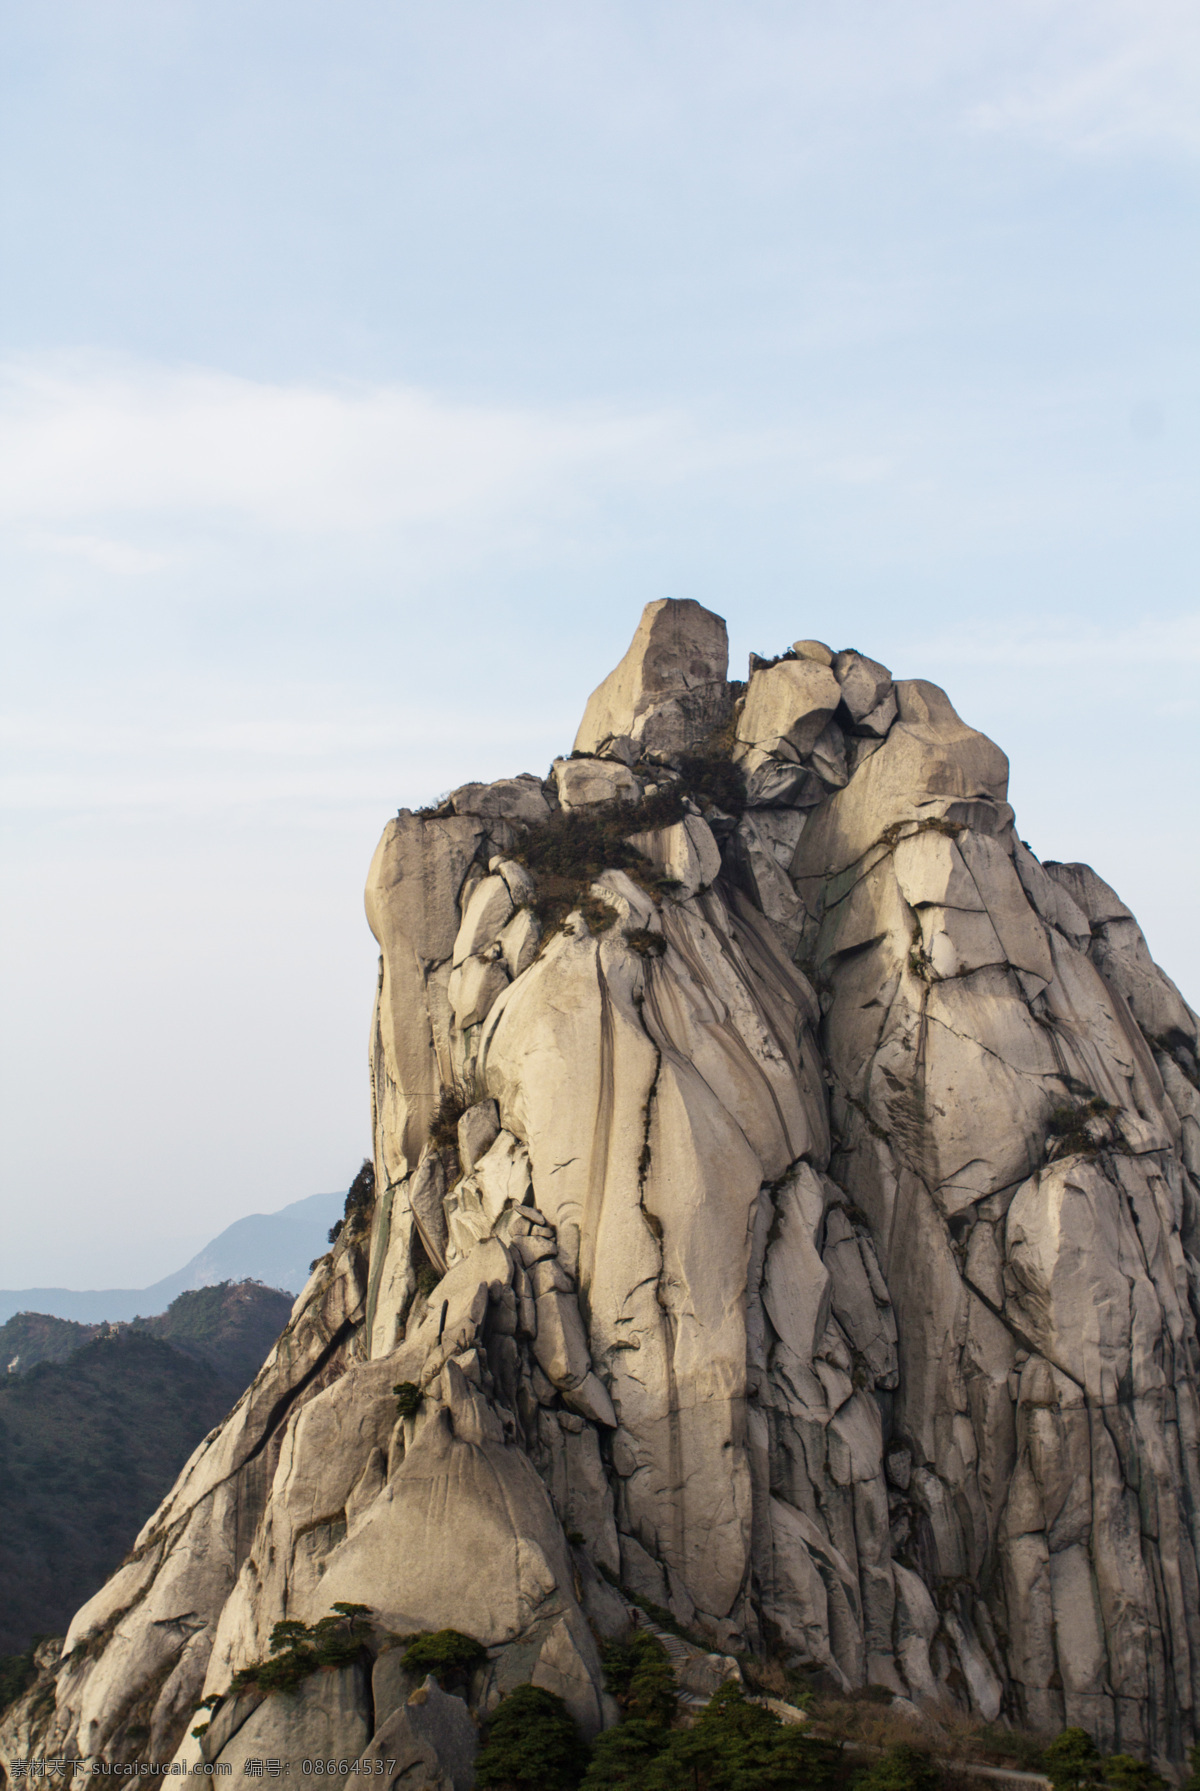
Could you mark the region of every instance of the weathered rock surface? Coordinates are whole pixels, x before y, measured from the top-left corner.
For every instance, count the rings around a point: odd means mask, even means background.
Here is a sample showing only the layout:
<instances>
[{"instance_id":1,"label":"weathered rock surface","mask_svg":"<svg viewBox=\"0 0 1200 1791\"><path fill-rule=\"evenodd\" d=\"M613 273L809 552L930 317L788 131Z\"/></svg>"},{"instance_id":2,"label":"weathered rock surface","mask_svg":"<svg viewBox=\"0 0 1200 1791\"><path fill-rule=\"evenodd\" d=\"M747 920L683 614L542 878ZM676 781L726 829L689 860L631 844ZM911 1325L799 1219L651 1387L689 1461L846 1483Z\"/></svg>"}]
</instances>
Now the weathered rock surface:
<instances>
[{"instance_id":1,"label":"weathered rock surface","mask_svg":"<svg viewBox=\"0 0 1200 1791\"><path fill-rule=\"evenodd\" d=\"M362 1766L377 1783L382 1778L386 1791L401 1785L405 1791L471 1791L478 1740L476 1728L464 1700L444 1693L431 1676L382 1722L362 1759Z\"/></svg>"},{"instance_id":2,"label":"weathered rock surface","mask_svg":"<svg viewBox=\"0 0 1200 1791\"><path fill-rule=\"evenodd\" d=\"M586 754L614 751L631 763L630 755L669 754L690 751L729 719L734 694L727 682L728 646L725 622L692 600L667 599L647 605L631 646L622 661L589 698L573 751Z\"/></svg>"},{"instance_id":3,"label":"weathered rock surface","mask_svg":"<svg viewBox=\"0 0 1200 1791\"><path fill-rule=\"evenodd\" d=\"M722 623L693 604L650 605L626 659L592 697L572 758L550 779L463 787L439 813L390 821L371 869L366 903L382 956L371 1056L377 1199L316 1270L273 1356L230 1418L199 1450L119 1573L76 1618L63 1657L4 1721L0 1760L23 1748L91 1760L199 1758L191 1710L265 1652L277 1620L318 1621L338 1600L370 1606L372 1651L394 1634L452 1626L478 1637L488 1654L466 1700L400 1683L388 1661L307 1681L305 1719L340 1758L396 1757L403 1784L469 1785L475 1725L507 1689L528 1680L560 1693L589 1734L606 1721L596 1642L629 1622L624 1592L669 1607L719 1654L770 1649L846 1688L866 1685L1043 1727L1080 1723L1105 1747L1177 1760L1200 1729L1200 1071L1196 1017L1152 959L1131 913L1088 866L1040 865L1015 836L1003 753L958 717L943 691L814 641L752 671L732 728L748 804L734 817L670 775L733 711ZM605 870L583 909L543 933L521 839L556 808L594 807L597 792L628 809L644 872ZM224 1697L211 1720L224 1759L274 1736L275 1703ZM648 783L686 798L651 826L636 807Z\"/></svg>"}]
</instances>

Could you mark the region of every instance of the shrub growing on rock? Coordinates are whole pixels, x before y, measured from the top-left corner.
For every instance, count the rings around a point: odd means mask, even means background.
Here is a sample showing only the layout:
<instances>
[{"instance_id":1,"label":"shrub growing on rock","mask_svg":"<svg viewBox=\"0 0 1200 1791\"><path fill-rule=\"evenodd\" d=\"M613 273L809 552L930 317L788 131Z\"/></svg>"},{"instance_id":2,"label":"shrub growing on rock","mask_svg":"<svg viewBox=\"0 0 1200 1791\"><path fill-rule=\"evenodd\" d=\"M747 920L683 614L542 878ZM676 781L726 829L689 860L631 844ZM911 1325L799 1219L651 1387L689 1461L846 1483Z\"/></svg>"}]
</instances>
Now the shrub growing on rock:
<instances>
[{"instance_id":1,"label":"shrub growing on rock","mask_svg":"<svg viewBox=\"0 0 1200 1791\"><path fill-rule=\"evenodd\" d=\"M1104 1763L1103 1774L1105 1784L1113 1791L1166 1791L1166 1780L1145 1761L1127 1754L1116 1754L1107 1757Z\"/></svg>"},{"instance_id":2,"label":"shrub growing on rock","mask_svg":"<svg viewBox=\"0 0 1200 1791\"><path fill-rule=\"evenodd\" d=\"M622 869L653 894L668 886L671 880L663 878L628 840L630 834L675 824L685 813L682 795L674 788L634 803L618 801L559 811L524 831L514 854L532 874L537 891L532 907L547 932L560 926L570 911L580 909L592 933L604 930L617 919L615 908L589 893L591 884L606 869Z\"/></svg>"},{"instance_id":3,"label":"shrub growing on rock","mask_svg":"<svg viewBox=\"0 0 1200 1791\"><path fill-rule=\"evenodd\" d=\"M797 1727L785 1726L776 1714L749 1699L740 1685L732 1681L718 1690L691 1729L659 1731L664 1744L652 1754L654 1726L639 1722L627 1751L603 1738L596 1745L596 1761L606 1760L608 1745L614 1753L614 1783L624 1791L818 1791L834 1779L837 1750ZM600 1791L604 1781L598 1776L589 1780L586 1791ZM635 1756L639 1745L649 1757L639 1770Z\"/></svg>"},{"instance_id":4,"label":"shrub growing on rock","mask_svg":"<svg viewBox=\"0 0 1200 1791\"><path fill-rule=\"evenodd\" d=\"M936 1791L941 1782L941 1774L930 1753L924 1749L905 1742L887 1748L880 1758L854 1778L855 1791Z\"/></svg>"},{"instance_id":5,"label":"shrub growing on rock","mask_svg":"<svg viewBox=\"0 0 1200 1791\"><path fill-rule=\"evenodd\" d=\"M438 1151L457 1151L457 1131L458 1121L466 1110L467 1103L458 1091L452 1088L442 1090L438 1108L430 1127L429 1138L431 1146Z\"/></svg>"},{"instance_id":6,"label":"shrub growing on rock","mask_svg":"<svg viewBox=\"0 0 1200 1791\"><path fill-rule=\"evenodd\" d=\"M486 1650L476 1639L450 1628L414 1637L407 1645L403 1659L404 1670L416 1675L432 1675L442 1684L448 1679L464 1679L487 1659Z\"/></svg>"},{"instance_id":7,"label":"shrub growing on rock","mask_svg":"<svg viewBox=\"0 0 1200 1791\"><path fill-rule=\"evenodd\" d=\"M677 1711L678 1702L674 1673L665 1649L655 1636L644 1630L637 1630L628 1642L608 1644L602 1651L605 1685L612 1694L623 1713L661 1729L670 1725Z\"/></svg>"},{"instance_id":8,"label":"shrub growing on rock","mask_svg":"<svg viewBox=\"0 0 1200 1791\"><path fill-rule=\"evenodd\" d=\"M303 1680L321 1668L347 1665L358 1657L363 1645L365 1625L363 1619L370 1614L370 1606L338 1601L329 1614L310 1627L298 1620L282 1620L274 1625L269 1642L270 1658L249 1664L234 1674L229 1687L231 1692L252 1688L264 1693L293 1692Z\"/></svg>"},{"instance_id":9,"label":"shrub growing on rock","mask_svg":"<svg viewBox=\"0 0 1200 1791\"><path fill-rule=\"evenodd\" d=\"M728 814L739 814L744 810L746 803L745 781L742 771L733 761L728 751L715 750L683 755L678 760L682 787L700 803L709 801Z\"/></svg>"},{"instance_id":10,"label":"shrub growing on rock","mask_svg":"<svg viewBox=\"0 0 1200 1791\"><path fill-rule=\"evenodd\" d=\"M1049 1777L1054 1791L1081 1791L1082 1787L1098 1783L1103 1775L1103 1763L1092 1739L1081 1727L1070 1727L1063 1730L1045 1750L1043 1758L1045 1771Z\"/></svg>"},{"instance_id":11,"label":"shrub growing on rock","mask_svg":"<svg viewBox=\"0 0 1200 1791\"><path fill-rule=\"evenodd\" d=\"M587 1761L587 1753L575 1723L561 1698L541 1688L525 1683L501 1700L489 1722L487 1738L476 1759L476 1782L479 1787L503 1791L573 1791L580 1783Z\"/></svg>"},{"instance_id":12,"label":"shrub growing on rock","mask_svg":"<svg viewBox=\"0 0 1200 1791\"><path fill-rule=\"evenodd\" d=\"M669 1732L661 1726L637 1717L631 1717L597 1737L592 1746L590 1764L582 1782L581 1791L642 1791L648 1783L648 1771L662 1753L669 1739Z\"/></svg>"},{"instance_id":13,"label":"shrub growing on rock","mask_svg":"<svg viewBox=\"0 0 1200 1791\"><path fill-rule=\"evenodd\" d=\"M370 1159L365 1158L347 1193L344 1211L344 1215L347 1220L364 1216L374 1202L375 1178L374 1167Z\"/></svg>"},{"instance_id":14,"label":"shrub growing on rock","mask_svg":"<svg viewBox=\"0 0 1200 1791\"><path fill-rule=\"evenodd\" d=\"M4 1709L24 1693L38 1675L34 1658L35 1649L40 1642L49 1639L45 1636L38 1636L25 1652L0 1657L0 1710Z\"/></svg>"},{"instance_id":15,"label":"shrub growing on rock","mask_svg":"<svg viewBox=\"0 0 1200 1791\"><path fill-rule=\"evenodd\" d=\"M1063 1106L1053 1110L1047 1124L1048 1146L1055 1156L1096 1156L1110 1139L1112 1131L1111 1122L1119 1109L1097 1095L1088 1100L1073 1106Z\"/></svg>"}]
</instances>

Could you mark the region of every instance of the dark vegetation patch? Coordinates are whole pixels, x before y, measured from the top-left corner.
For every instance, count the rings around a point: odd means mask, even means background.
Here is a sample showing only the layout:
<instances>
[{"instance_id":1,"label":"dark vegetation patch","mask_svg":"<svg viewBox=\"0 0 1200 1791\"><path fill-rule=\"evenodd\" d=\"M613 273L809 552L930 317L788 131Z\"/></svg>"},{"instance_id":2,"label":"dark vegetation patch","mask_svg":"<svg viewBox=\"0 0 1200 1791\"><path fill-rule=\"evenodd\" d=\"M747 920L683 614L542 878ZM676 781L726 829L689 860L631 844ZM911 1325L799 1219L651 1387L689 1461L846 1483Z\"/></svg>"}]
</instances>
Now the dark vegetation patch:
<instances>
[{"instance_id":1,"label":"dark vegetation patch","mask_svg":"<svg viewBox=\"0 0 1200 1791\"><path fill-rule=\"evenodd\" d=\"M343 1217L330 1228L327 1241L331 1244L335 1243L346 1225L353 1231L362 1229L369 1218L374 1204L375 1184L374 1166L370 1159L365 1158L347 1193Z\"/></svg>"},{"instance_id":2,"label":"dark vegetation patch","mask_svg":"<svg viewBox=\"0 0 1200 1791\"><path fill-rule=\"evenodd\" d=\"M423 1677L431 1673L440 1684L463 1683L487 1658L486 1648L474 1638L451 1628L409 1638L402 1663L407 1672Z\"/></svg>"},{"instance_id":3,"label":"dark vegetation patch","mask_svg":"<svg viewBox=\"0 0 1200 1791\"><path fill-rule=\"evenodd\" d=\"M440 1277L431 1264L424 1262L417 1266L415 1275L417 1295L427 1300L439 1283Z\"/></svg>"},{"instance_id":4,"label":"dark vegetation patch","mask_svg":"<svg viewBox=\"0 0 1200 1791\"><path fill-rule=\"evenodd\" d=\"M711 746L698 753L683 755L677 760L682 787L702 808L709 802L728 814L740 814L746 806L745 778L740 768L732 761L733 729L731 724L719 747Z\"/></svg>"},{"instance_id":5,"label":"dark vegetation patch","mask_svg":"<svg viewBox=\"0 0 1200 1791\"><path fill-rule=\"evenodd\" d=\"M677 1711L678 1700L674 1675L668 1655L661 1642L647 1630L637 1629L628 1641L607 1643L601 1649L605 1688L612 1694L624 1716L662 1727L670 1725Z\"/></svg>"},{"instance_id":6,"label":"dark vegetation patch","mask_svg":"<svg viewBox=\"0 0 1200 1791\"><path fill-rule=\"evenodd\" d=\"M37 1676L37 1667L34 1659L35 1651L42 1641L49 1640L48 1636L39 1635L34 1637L29 1646L21 1652L0 1657L0 1712L5 1709L25 1692Z\"/></svg>"},{"instance_id":7,"label":"dark vegetation patch","mask_svg":"<svg viewBox=\"0 0 1200 1791\"><path fill-rule=\"evenodd\" d=\"M663 955L666 950L666 941L662 933L649 929L634 929L626 933L626 940L631 950L644 957L651 958Z\"/></svg>"},{"instance_id":8,"label":"dark vegetation patch","mask_svg":"<svg viewBox=\"0 0 1200 1791\"><path fill-rule=\"evenodd\" d=\"M457 1128L459 1120L467 1109L468 1103L456 1089L448 1088L442 1092L438 1108L431 1125L429 1136L431 1146L439 1152L452 1151L457 1154L458 1142Z\"/></svg>"},{"instance_id":9,"label":"dark vegetation patch","mask_svg":"<svg viewBox=\"0 0 1200 1791\"><path fill-rule=\"evenodd\" d=\"M253 1689L265 1693L294 1691L304 1679L321 1668L346 1666L358 1658L363 1649L370 1606L338 1601L328 1614L311 1627L298 1620L282 1620L274 1625L270 1638L268 1656L237 1671L231 1678L229 1693Z\"/></svg>"},{"instance_id":10,"label":"dark vegetation patch","mask_svg":"<svg viewBox=\"0 0 1200 1791\"><path fill-rule=\"evenodd\" d=\"M1118 1114L1118 1108L1101 1097L1094 1096L1073 1106L1063 1106L1052 1110L1047 1123L1048 1140L1057 1143L1056 1156L1076 1155L1095 1156L1111 1142L1108 1122Z\"/></svg>"},{"instance_id":11,"label":"dark vegetation patch","mask_svg":"<svg viewBox=\"0 0 1200 1791\"><path fill-rule=\"evenodd\" d=\"M422 1394L419 1384L409 1381L394 1384L393 1391L397 1398L397 1410L400 1417L411 1418L415 1416L422 1402Z\"/></svg>"},{"instance_id":12,"label":"dark vegetation patch","mask_svg":"<svg viewBox=\"0 0 1200 1791\"><path fill-rule=\"evenodd\" d=\"M134 1319L132 1329L158 1338L196 1360L207 1364L240 1392L253 1379L289 1319L294 1300L291 1294L252 1281L237 1283L227 1281L211 1287L188 1290L178 1296L161 1316Z\"/></svg>"},{"instance_id":13,"label":"dark vegetation patch","mask_svg":"<svg viewBox=\"0 0 1200 1791\"><path fill-rule=\"evenodd\" d=\"M617 910L591 891L591 886L605 870L622 869L657 901L675 884L656 870L629 841L629 835L668 827L680 821L686 812L682 787L674 786L636 803L616 801L552 813L546 820L525 829L513 854L531 872L537 892L531 905L546 935L560 929L570 912L580 911L592 934L608 929L617 919Z\"/></svg>"},{"instance_id":14,"label":"dark vegetation patch","mask_svg":"<svg viewBox=\"0 0 1200 1791\"><path fill-rule=\"evenodd\" d=\"M539 1687L525 1683L501 1700L488 1724L487 1737L476 1759L476 1785L501 1791L572 1791L579 1785L587 1764L587 1750L574 1721L561 1698Z\"/></svg>"},{"instance_id":15,"label":"dark vegetation patch","mask_svg":"<svg viewBox=\"0 0 1200 1791\"><path fill-rule=\"evenodd\" d=\"M17 1312L0 1327L0 1372L25 1373L41 1362L62 1362L107 1330L105 1324L86 1324L36 1312Z\"/></svg>"},{"instance_id":16,"label":"dark vegetation patch","mask_svg":"<svg viewBox=\"0 0 1200 1791\"><path fill-rule=\"evenodd\" d=\"M617 918L609 905L589 896L590 885L606 870L621 869L658 901L675 883L658 872L629 841L629 836L673 826L685 818L689 798L702 809L712 804L726 813L740 813L746 805L743 773L732 762L733 735L731 726L708 740L700 751L677 759L678 775L662 771L663 787L633 803L616 800L579 809L555 811L542 822L523 828L514 855L530 871L535 883L534 911L546 932L557 930L571 911L580 910L593 934L605 930Z\"/></svg>"},{"instance_id":17,"label":"dark vegetation patch","mask_svg":"<svg viewBox=\"0 0 1200 1791\"><path fill-rule=\"evenodd\" d=\"M194 1447L226 1414L242 1387L148 1331L130 1326L92 1341L64 1363L42 1362L27 1375L0 1376L0 1636L0 1649L7 1653L24 1649L35 1632L63 1633L74 1614L120 1564L142 1526L169 1489Z\"/></svg>"},{"instance_id":18,"label":"dark vegetation patch","mask_svg":"<svg viewBox=\"0 0 1200 1791\"><path fill-rule=\"evenodd\" d=\"M537 877L594 878L605 870L618 868L645 873L648 861L626 839L631 834L668 827L682 820L686 812L684 787L674 784L636 802L617 800L555 811L543 821L525 827L514 855Z\"/></svg>"},{"instance_id":19,"label":"dark vegetation patch","mask_svg":"<svg viewBox=\"0 0 1200 1791\"><path fill-rule=\"evenodd\" d=\"M582 1791L735 1791L817 1791L846 1777L836 1748L797 1725L785 1725L778 1715L748 1697L741 1686L732 1681L719 1689L691 1727L674 1727L636 1715L596 1739Z\"/></svg>"},{"instance_id":20,"label":"dark vegetation patch","mask_svg":"<svg viewBox=\"0 0 1200 1791\"><path fill-rule=\"evenodd\" d=\"M1145 1762L1127 1754L1102 1756L1091 1737L1081 1727L1070 1727L1061 1732L1043 1751L1042 1768L1050 1778L1054 1791L1084 1791L1085 1787L1108 1786L1110 1791L1165 1791L1166 1781ZM1189 1751L1195 1777L1197 1749Z\"/></svg>"},{"instance_id":21,"label":"dark vegetation patch","mask_svg":"<svg viewBox=\"0 0 1200 1791\"><path fill-rule=\"evenodd\" d=\"M855 1791L939 1791L943 1778L942 1772L927 1748L903 1742L890 1747L868 1767L856 1776Z\"/></svg>"},{"instance_id":22,"label":"dark vegetation patch","mask_svg":"<svg viewBox=\"0 0 1200 1791\"><path fill-rule=\"evenodd\" d=\"M978 1791L979 1781L955 1770L960 1763L1050 1774L1056 1741L1049 1734L1009 1727L958 1711L948 1705L922 1721L894 1705L891 1695L884 1687L867 1687L849 1694L815 1691L796 1699L807 1711L813 1733L839 1746L845 1758L860 1765L889 1759L888 1773L898 1779L894 1788L871 1779L869 1791L920 1791L919 1786L900 1775L924 1773L914 1755L935 1755L937 1782L946 1791ZM1093 1748L1089 1757L1098 1775L1088 1783L1118 1785L1106 1776L1108 1765ZM1068 1762L1077 1744L1073 1739L1064 1745ZM1070 1791L1071 1781L1065 1777L1059 1791Z\"/></svg>"}]
</instances>

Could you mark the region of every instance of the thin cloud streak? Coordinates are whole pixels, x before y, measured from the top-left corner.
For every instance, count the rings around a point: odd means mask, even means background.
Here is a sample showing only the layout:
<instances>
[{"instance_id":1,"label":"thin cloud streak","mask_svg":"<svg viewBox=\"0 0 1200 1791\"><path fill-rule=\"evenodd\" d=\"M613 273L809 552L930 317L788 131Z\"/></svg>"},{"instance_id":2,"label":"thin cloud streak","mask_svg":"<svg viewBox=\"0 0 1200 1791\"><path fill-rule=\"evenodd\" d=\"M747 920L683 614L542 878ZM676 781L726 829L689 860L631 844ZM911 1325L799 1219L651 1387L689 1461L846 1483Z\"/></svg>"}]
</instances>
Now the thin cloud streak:
<instances>
[{"instance_id":1,"label":"thin cloud streak","mask_svg":"<svg viewBox=\"0 0 1200 1791\"><path fill-rule=\"evenodd\" d=\"M1059 672L1064 663L1116 670L1128 668L1200 663L1200 613L1157 619L1123 628L1101 627L1061 616L1042 623L1006 624L1003 634L975 629L927 638L910 648L913 662L1024 668Z\"/></svg>"},{"instance_id":2,"label":"thin cloud streak","mask_svg":"<svg viewBox=\"0 0 1200 1791\"><path fill-rule=\"evenodd\" d=\"M139 519L209 513L289 533L344 532L485 515L557 496L583 476L651 476L665 465L680 470L705 457L685 424L667 413L486 407L451 403L401 385L334 389L251 380L208 369L126 364L116 369L86 358L62 369L25 361L0 368L0 518L28 525L98 516ZM124 569L116 561L124 545L96 535L52 536L46 545Z\"/></svg>"},{"instance_id":3,"label":"thin cloud streak","mask_svg":"<svg viewBox=\"0 0 1200 1791\"><path fill-rule=\"evenodd\" d=\"M1044 34L1040 53L1031 57L1018 77L1009 79L997 93L966 108L966 126L982 134L1022 136L1069 155L1112 157L1150 152L1195 156L1200 149L1200 14L1190 0L1113 0L1103 5L1094 0L1059 0L1059 4L1035 8Z\"/></svg>"}]
</instances>

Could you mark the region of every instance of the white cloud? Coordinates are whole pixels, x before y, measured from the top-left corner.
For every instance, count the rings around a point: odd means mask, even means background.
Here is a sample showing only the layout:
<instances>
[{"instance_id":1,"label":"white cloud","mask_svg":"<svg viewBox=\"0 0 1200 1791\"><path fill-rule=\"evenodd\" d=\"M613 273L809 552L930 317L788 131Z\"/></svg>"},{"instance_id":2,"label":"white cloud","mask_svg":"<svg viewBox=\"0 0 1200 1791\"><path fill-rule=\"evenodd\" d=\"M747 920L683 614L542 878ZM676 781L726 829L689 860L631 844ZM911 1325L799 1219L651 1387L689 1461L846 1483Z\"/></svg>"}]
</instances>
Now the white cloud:
<instances>
[{"instance_id":1,"label":"white cloud","mask_svg":"<svg viewBox=\"0 0 1200 1791\"><path fill-rule=\"evenodd\" d=\"M1200 11L1191 0L1034 0L1018 10L1036 34L1019 72L998 85L998 90L967 109L967 125L981 132L1023 136L1075 154L1106 155L1147 149L1194 154L1200 147Z\"/></svg>"},{"instance_id":2,"label":"white cloud","mask_svg":"<svg viewBox=\"0 0 1200 1791\"><path fill-rule=\"evenodd\" d=\"M10 363L0 370L0 519L39 528L89 517L168 520L187 515L231 519L292 534L384 528L492 516L558 503L581 482L643 476L690 461L697 450L679 419L663 414L540 410L455 404L400 385L331 389L240 378L220 371L126 363L116 366L88 358L70 364ZM124 570L141 569L136 554L106 533L53 536L46 545Z\"/></svg>"},{"instance_id":3,"label":"white cloud","mask_svg":"<svg viewBox=\"0 0 1200 1791\"><path fill-rule=\"evenodd\" d=\"M36 545L46 552L82 560L100 570L130 576L150 573L161 570L169 564L169 556L140 547L130 542L92 535L46 533L36 540Z\"/></svg>"}]
</instances>

